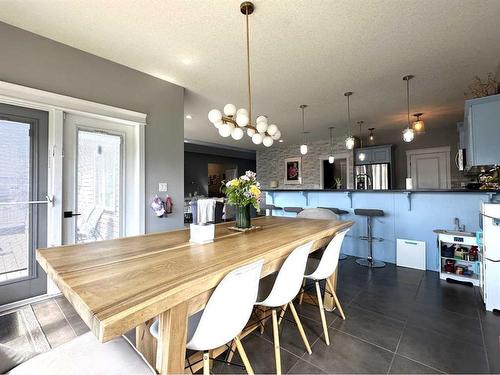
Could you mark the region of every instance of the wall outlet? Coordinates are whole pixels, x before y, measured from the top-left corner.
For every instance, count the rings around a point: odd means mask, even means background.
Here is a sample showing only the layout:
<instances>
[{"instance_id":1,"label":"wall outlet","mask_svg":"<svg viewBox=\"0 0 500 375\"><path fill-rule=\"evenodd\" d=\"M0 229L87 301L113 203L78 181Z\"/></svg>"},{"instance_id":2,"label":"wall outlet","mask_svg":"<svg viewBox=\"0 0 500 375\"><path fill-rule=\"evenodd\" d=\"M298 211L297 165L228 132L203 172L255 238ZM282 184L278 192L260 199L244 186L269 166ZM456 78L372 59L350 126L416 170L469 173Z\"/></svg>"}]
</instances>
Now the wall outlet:
<instances>
[{"instance_id":1,"label":"wall outlet","mask_svg":"<svg viewBox=\"0 0 500 375\"><path fill-rule=\"evenodd\" d=\"M159 189L158 187L159 192L167 192L168 190L168 184L166 183L159 183Z\"/></svg>"}]
</instances>

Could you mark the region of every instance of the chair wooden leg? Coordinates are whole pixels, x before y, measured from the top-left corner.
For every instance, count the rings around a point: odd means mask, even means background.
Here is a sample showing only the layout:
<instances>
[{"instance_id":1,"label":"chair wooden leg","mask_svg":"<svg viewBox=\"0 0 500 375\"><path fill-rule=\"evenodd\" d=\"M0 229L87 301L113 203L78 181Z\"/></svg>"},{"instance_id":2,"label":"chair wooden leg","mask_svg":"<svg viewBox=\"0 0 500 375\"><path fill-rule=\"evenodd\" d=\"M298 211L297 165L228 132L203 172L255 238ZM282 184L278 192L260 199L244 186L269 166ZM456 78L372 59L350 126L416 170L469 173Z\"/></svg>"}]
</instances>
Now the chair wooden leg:
<instances>
[{"instance_id":1,"label":"chair wooden leg","mask_svg":"<svg viewBox=\"0 0 500 375\"><path fill-rule=\"evenodd\" d=\"M231 343L228 355L226 360L227 362L231 362L233 358L237 345L235 338Z\"/></svg>"},{"instance_id":2,"label":"chair wooden leg","mask_svg":"<svg viewBox=\"0 0 500 375\"><path fill-rule=\"evenodd\" d=\"M309 354L313 354L308 340L300 320L298 315L292 302L289 303L290 309L291 311L296 323L300 334L305 345L306 349Z\"/></svg>"},{"instance_id":3,"label":"chair wooden leg","mask_svg":"<svg viewBox=\"0 0 500 375\"><path fill-rule=\"evenodd\" d=\"M327 324L325 315L324 310L323 300L322 299L320 286L318 281L315 282L316 289L319 308L323 327L325 337L325 341L327 345L330 345L330 343Z\"/></svg>"},{"instance_id":4,"label":"chair wooden leg","mask_svg":"<svg viewBox=\"0 0 500 375\"><path fill-rule=\"evenodd\" d=\"M278 321L278 325L280 325L283 319L286 312L286 310L288 306L288 304L287 304L283 306L281 311L280 314Z\"/></svg>"},{"instance_id":5,"label":"chair wooden leg","mask_svg":"<svg viewBox=\"0 0 500 375\"><path fill-rule=\"evenodd\" d=\"M210 362L209 353L208 351L204 351L203 356L203 375L210 375Z\"/></svg>"},{"instance_id":6,"label":"chair wooden leg","mask_svg":"<svg viewBox=\"0 0 500 375\"><path fill-rule=\"evenodd\" d=\"M254 375L254 373L242 344L238 337L237 336L234 340L235 343L239 354L242 360L246 370L249 375Z\"/></svg>"},{"instance_id":7,"label":"chair wooden leg","mask_svg":"<svg viewBox=\"0 0 500 375\"><path fill-rule=\"evenodd\" d=\"M272 319L273 327L274 347L275 355L276 369L276 373L277 375L281 375L281 362L280 351L279 334L277 316L276 309L272 309Z\"/></svg>"},{"instance_id":8,"label":"chair wooden leg","mask_svg":"<svg viewBox=\"0 0 500 375\"><path fill-rule=\"evenodd\" d=\"M346 318L340 303L332 284L328 278L326 281L329 288L332 294L336 305L343 320L347 319Z\"/></svg>"},{"instance_id":9,"label":"chair wooden leg","mask_svg":"<svg viewBox=\"0 0 500 375\"><path fill-rule=\"evenodd\" d=\"M304 292L305 294L306 279L304 279L302 285L301 291L299 297L299 304L301 305L303 300Z\"/></svg>"}]
</instances>

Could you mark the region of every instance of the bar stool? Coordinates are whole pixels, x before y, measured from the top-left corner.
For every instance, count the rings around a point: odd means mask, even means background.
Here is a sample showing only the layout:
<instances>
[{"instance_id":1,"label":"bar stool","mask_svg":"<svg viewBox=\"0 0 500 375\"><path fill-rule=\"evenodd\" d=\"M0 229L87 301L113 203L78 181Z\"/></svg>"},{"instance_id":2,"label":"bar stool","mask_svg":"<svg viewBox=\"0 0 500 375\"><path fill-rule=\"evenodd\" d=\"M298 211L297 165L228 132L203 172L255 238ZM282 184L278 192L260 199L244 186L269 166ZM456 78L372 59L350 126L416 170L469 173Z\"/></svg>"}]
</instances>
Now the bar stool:
<instances>
[{"instance_id":1,"label":"bar stool","mask_svg":"<svg viewBox=\"0 0 500 375\"><path fill-rule=\"evenodd\" d=\"M239 353L248 374L254 374L239 338L241 332L250 318L258 293L258 288L263 261L262 259L251 264L235 269L226 275L214 290L205 308L201 311L189 317L186 348L197 351L203 351L203 374L208 375L210 368L209 351L224 345L233 340ZM159 323L157 319L150 327L151 334L158 339L159 335Z\"/></svg>"},{"instance_id":2,"label":"bar stool","mask_svg":"<svg viewBox=\"0 0 500 375\"><path fill-rule=\"evenodd\" d=\"M372 218L377 217L384 216L384 211L379 209L355 209L354 211L355 215L366 216L367 220L367 235L358 237L362 240L368 240L368 256L366 259L362 258L357 259L356 262L360 265L372 268L380 268L385 267L386 264L384 262L375 260L373 258L373 241L383 241L383 238L372 237Z\"/></svg>"},{"instance_id":3,"label":"bar stool","mask_svg":"<svg viewBox=\"0 0 500 375\"><path fill-rule=\"evenodd\" d=\"M298 214L299 213L303 211L304 209L301 207L285 207L282 209L286 212L290 212Z\"/></svg>"},{"instance_id":4,"label":"bar stool","mask_svg":"<svg viewBox=\"0 0 500 375\"><path fill-rule=\"evenodd\" d=\"M315 219L333 220L337 220L338 216L330 210L329 209L321 208L306 208L298 213L297 216L298 218Z\"/></svg>"},{"instance_id":5,"label":"bar stool","mask_svg":"<svg viewBox=\"0 0 500 375\"><path fill-rule=\"evenodd\" d=\"M337 270L340 251L345 236L349 229L347 229L335 235L328 245L320 260L313 258L309 258L306 268L306 274L304 277L305 280L314 280L320 314L325 337L325 341L328 346L330 343L327 324L324 311L325 309L319 282L326 279L325 291L331 294L342 319L345 320L345 315L341 306L340 302L330 281L329 277ZM302 302L302 298L305 291L303 289L300 298L300 303ZM327 288L331 289L329 292Z\"/></svg>"},{"instance_id":6,"label":"bar stool","mask_svg":"<svg viewBox=\"0 0 500 375\"><path fill-rule=\"evenodd\" d=\"M285 307L289 307L307 351L310 355L312 352L310 345L298 315L292 302L299 292L304 275L308 256L312 246L313 240L296 248L286 259L278 273L273 274L261 280L259 288L258 302L254 306L261 306L270 308L272 320L276 368L276 373L281 375L281 357L280 352L278 319L277 308L283 307L280 314L280 322L284 315Z\"/></svg>"},{"instance_id":7,"label":"bar stool","mask_svg":"<svg viewBox=\"0 0 500 375\"><path fill-rule=\"evenodd\" d=\"M276 206L272 204L267 204L263 207L265 207L266 213L269 209L269 216L273 216L273 210L281 210L284 208Z\"/></svg>"}]
</instances>

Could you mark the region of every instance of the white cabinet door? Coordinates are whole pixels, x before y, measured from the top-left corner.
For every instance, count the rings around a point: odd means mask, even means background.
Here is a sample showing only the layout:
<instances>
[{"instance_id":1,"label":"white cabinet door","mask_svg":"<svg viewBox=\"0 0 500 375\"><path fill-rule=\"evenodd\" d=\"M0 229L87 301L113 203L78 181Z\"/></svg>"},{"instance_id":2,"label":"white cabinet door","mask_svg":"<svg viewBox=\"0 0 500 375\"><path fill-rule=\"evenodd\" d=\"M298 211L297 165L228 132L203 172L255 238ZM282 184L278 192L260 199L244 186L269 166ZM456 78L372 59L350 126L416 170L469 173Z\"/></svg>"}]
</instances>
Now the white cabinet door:
<instances>
[{"instance_id":1,"label":"white cabinet door","mask_svg":"<svg viewBox=\"0 0 500 375\"><path fill-rule=\"evenodd\" d=\"M407 151L407 164L409 175L412 179L414 189L448 189L451 187L450 164L450 151L449 147L438 148L433 148Z\"/></svg>"}]
</instances>

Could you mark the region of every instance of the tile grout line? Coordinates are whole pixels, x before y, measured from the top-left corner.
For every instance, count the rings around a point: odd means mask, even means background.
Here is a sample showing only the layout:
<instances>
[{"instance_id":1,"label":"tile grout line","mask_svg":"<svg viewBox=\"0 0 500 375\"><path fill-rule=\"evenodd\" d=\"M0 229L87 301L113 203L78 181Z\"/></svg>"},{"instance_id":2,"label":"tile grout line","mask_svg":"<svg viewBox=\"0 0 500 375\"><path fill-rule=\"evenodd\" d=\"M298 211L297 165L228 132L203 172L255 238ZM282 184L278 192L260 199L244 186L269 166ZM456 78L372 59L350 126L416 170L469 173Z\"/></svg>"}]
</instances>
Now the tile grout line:
<instances>
[{"instance_id":1,"label":"tile grout line","mask_svg":"<svg viewBox=\"0 0 500 375\"><path fill-rule=\"evenodd\" d=\"M394 354L388 369L387 374L389 374L391 370L398 350L408 323L406 322L404 325L402 330L397 344L395 349Z\"/></svg>"},{"instance_id":2,"label":"tile grout line","mask_svg":"<svg viewBox=\"0 0 500 375\"><path fill-rule=\"evenodd\" d=\"M392 351L391 350L374 343L367 341L367 340L354 335L340 330L334 327L330 327L334 330L341 333L357 339L363 341L363 342L368 344L379 348L391 353L396 353Z\"/></svg>"},{"instance_id":3,"label":"tile grout line","mask_svg":"<svg viewBox=\"0 0 500 375\"><path fill-rule=\"evenodd\" d=\"M480 314L477 308L476 307L476 312L478 316L480 327L482 340L483 344L483 348L486 360L487 367L489 372L491 373L491 366L490 368L489 358L486 346L485 335L481 318Z\"/></svg>"},{"instance_id":4,"label":"tile grout line","mask_svg":"<svg viewBox=\"0 0 500 375\"><path fill-rule=\"evenodd\" d=\"M66 315L59 304L56 299L53 299L53 300L56 304L63 315L67 323L73 332L76 338L77 337L79 336L76 333L76 332L70 323Z\"/></svg>"},{"instance_id":5,"label":"tile grout line","mask_svg":"<svg viewBox=\"0 0 500 375\"><path fill-rule=\"evenodd\" d=\"M432 369L440 373L446 374L447 373L443 371L434 367L424 363L412 358L405 355L400 354L396 354L399 356L409 360L417 363L424 366Z\"/></svg>"}]
</instances>

